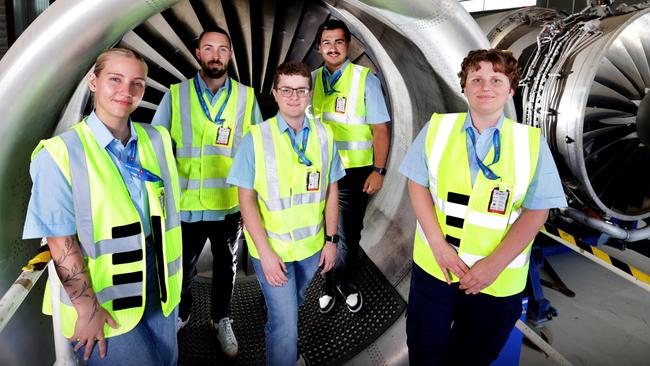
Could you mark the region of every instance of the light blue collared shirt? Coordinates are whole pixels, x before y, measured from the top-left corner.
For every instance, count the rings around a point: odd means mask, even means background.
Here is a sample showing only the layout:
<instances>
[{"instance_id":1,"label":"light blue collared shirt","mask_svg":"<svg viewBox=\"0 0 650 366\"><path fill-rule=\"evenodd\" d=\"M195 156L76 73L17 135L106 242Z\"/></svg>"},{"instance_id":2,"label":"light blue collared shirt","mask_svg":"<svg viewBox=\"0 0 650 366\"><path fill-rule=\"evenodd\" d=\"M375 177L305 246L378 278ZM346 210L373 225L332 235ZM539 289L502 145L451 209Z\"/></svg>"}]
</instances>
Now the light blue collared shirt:
<instances>
[{"instance_id":1,"label":"light blue collared shirt","mask_svg":"<svg viewBox=\"0 0 650 366\"><path fill-rule=\"evenodd\" d=\"M211 221L220 221L224 220L225 216L234 213L239 212L239 205L229 210L181 211L181 221L186 222ZM161 101L152 120L152 125L160 125L169 130L171 129L171 122L172 110L171 96L170 92L166 92ZM205 82L201 77L199 71L194 78L198 78L200 87L202 94L210 102L212 107L214 107L223 93L227 93L227 89L231 82L230 78L226 78L225 84L214 93L207 86ZM258 123L263 120L256 98L254 98L251 122L253 125Z\"/></svg>"},{"instance_id":2,"label":"light blue collared shirt","mask_svg":"<svg viewBox=\"0 0 650 366\"><path fill-rule=\"evenodd\" d=\"M543 209L561 207L567 207L567 202L562 187L559 175L551 153L545 138L541 136L538 160L536 169L522 206L529 209ZM406 155L400 167L399 172L416 183L429 188L428 165L425 143L429 125L428 121L413 142ZM485 129L481 135L475 127L474 128L469 111L462 127L457 133L463 133L468 126L473 129L477 138L475 148L469 138L466 139L471 179L473 185L479 170L476 155L483 161L491 148L493 135L496 130L500 130L504 121L503 114L495 127Z\"/></svg>"},{"instance_id":3,"label":"light blue collared shirt","mask_svg":"<svg viewBox=\"0 0 650 366\"><path fill-rule=\"evenodd\" d=\"M379 78L371 72L369 72L366 79L364 94L364 98L366 110L366 124L373 124L386 123L390 121L390 117L388 113ZM333 74L328 71L326 67L323 67L325 75L330 83L337 74L341 74L350 63L350 60L346 59L346 60L339 70L335 71ZM322 83L322 80L316 80L317 70L312 73L312 85L316 85L316 83Z\"/></svg>"},{"instance_id":4,"label":"light blue collared shirt","mask_svg":"<svg viewBox=\"0 0 650 366\"><path fill-rule=\"evenodd\" d=\"M23 239L59 236L68 236L77 233L76 227L71 187L67 180L54 161L47 149L40 149L30 166L30 173L33 183L23 234ZM124 166L129 156L131 144L137 143L137 136L133 124L129 122L131 134L126 146L114 137L93 111L85 120L99 145L107 150L110 157L117 168L124 182L133 203L141 219L145 236L149 236L151 232L147 192L143 181L132 176ZM136 161L139 165L139 159L136 153Z\"/></svg>"},{"instance_id":5,"label":"light blue collared shirt","mask_svg":"<svg viewBox=\"0 0 650 366\"><path fill-rule=\"evenodd\" d=\"M255 156L252 136L249 132L243 139L235 157L229 175L227 179L227 183L240 187L248 189L254 189L255 171ZM303 123L303 128L296 133L288 125L278 112L277 116L278 128L281 134L286 132L293 141L299 146L301 146L303 134L309 129L309 123L306 116ZM335 144L329 174L329 182L332 183L341 179L346 174ZM268 124L268 121L263 122Z\"/></svg>"}]
</instances>

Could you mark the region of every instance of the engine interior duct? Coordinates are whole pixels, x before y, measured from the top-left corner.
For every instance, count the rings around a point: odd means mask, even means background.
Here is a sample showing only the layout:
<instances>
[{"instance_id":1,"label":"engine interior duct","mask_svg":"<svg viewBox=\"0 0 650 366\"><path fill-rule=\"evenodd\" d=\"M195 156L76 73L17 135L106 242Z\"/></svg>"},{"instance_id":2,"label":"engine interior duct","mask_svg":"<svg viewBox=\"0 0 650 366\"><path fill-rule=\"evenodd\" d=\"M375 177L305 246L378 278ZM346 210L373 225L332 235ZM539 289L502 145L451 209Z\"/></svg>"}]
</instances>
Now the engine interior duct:
<instances>
[{"instance_id":1,"label":"engine interior duct","mask_svg":"<svg viewBox=\"0 0 650 366\"><path fill-rule=\"evenodd\" d=\"M432 112L449 112L466 110L456 75L462 59L469 49L489 47L488 42L468 13L454 0L431 1L343 0L240 1L236 0L123 0L101 1L58 0L51 5L21 36L0 62L0 108L3 112L0 130L6 141L0 145L0 204L4 219L0 223L0 292L4 293L39 242L20 239L31 186L28 171L31 151L40 139L49 137L79 120L89 105L85 79L98 53L117 44L134 48L144 55L149 66L148 87L141 105L134 114L134 120L148 121L168 86L193 75L199 66L193 56L194 41L205 26L218 25L231 33L234 49L232 75L255 88L266 118L274 111L268 95L275 66L286 59L303 60L315 69L321 61L312 44L317 26L329 16L343 19L354 32L349 55L353 61L371 67L381 79L391 115L392 143L384 189L372 199L366 214L361 245L379 270L404 297L408 289L412 241L415 223L406 192L406 180L396 172L410 143ZM50 318L40 315L42 280L0 336L0 365L40 364L52 362L53 346ZM353 361L361 363L406 364L403 316L398 322Z\"/></svg>"},{"instance_id":2,"label":"engine interior duct","mask_svg":"<svg viewBox=\"0 0 650 366\"><path fill-rule=\"evenodd\" d=\"M529 8L478 19L493 46L512 50L519 58L520 65L525 69L520 91L520 103L517 107L520 121L541 127L553 152L562 159L556 159L563 177L563 183L577 205L596 209L609 217L629 221L650 217L650 151L649 147L650 99L648 92L650 88L650 37L647 30L650 25L650 11L647 4L631 6L623 5L611 10L607 1L588 8L579 13L565 17L549 9Z\"/></svg>"}]
</instances>

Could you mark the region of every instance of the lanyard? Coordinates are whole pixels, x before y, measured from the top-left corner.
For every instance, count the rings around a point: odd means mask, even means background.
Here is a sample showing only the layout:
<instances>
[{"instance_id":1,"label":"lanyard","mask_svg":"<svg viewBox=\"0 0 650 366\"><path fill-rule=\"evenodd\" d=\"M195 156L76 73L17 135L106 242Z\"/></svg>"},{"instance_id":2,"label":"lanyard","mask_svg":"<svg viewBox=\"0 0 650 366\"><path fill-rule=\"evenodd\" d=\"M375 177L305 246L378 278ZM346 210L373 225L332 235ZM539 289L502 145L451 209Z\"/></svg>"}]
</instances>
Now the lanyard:
<instances>
[{"instance_id":1,"label":"lanyard","mask_svg":"<svg viewBox=\"0 0 650 366\"><path fill-rule=\"evenodd\" d=\"M198 76L194 78L194 84L197 95L204 113L208 119L218 125L222 125L225 120L220 118L226 106L231 95L232 87L232 82L228 82L227 94L225 99L221 105L217 114L214 121L213 121L211 117L210 110L201 92L200 85L199 81Z\"/></svg>"},{"instance_id":2,"label":"lanyard","mask_svg":"<svg viewBox=\"0 0 650 366\"><path fill-rule=\"evenodd\" d=\"M302 147L298 147L294 139L288 136L291 141L292 148L296 153L298 157L299 162L304 165L310 167L312 163L305 155L305 151L307 147L309 133L311 129L304 129L302 139ZM289 134L288 130L286 134Z\"/></svg>"},{"instance_id":3,"label":"lanyard","mask_svg":"<svg viewBox=\"0 0 650 366\"><path fill-rule=\"evenodd\" d=\"M493 180L501 178L493 172L489 167L499 161L500 157L500 134L498 129L494 131L493 136L493 144L495 152L492 163L486 166L479 158L476 151L476 138L473 130L470 125L466 130L466 131L470 138L474 149L474 153L478 166L481 170L486 178Z\"/></svg>"},{"instance_id":4,"label":"lanyard","mask_svg":"<svg viewBox=\"0 0 650 366\"><path fill-rule=\"evenodd\" d=\"M330 95L336 92L334 88L334 86L338 80L339 80L342 74L341 70L340 69L338 70L333 74L331 82L329 82L327 76L326 78L326 74L327 70L324 68L322 72L322 82L324 90L325 95Z\"/></svg>"},{"instance_id":5,"label":"lanyard","mask_svg":"<svg viewBox=\"0 0 650 366\"><path fill-rule=\"evenodd\" d=\"M162 181L162 179L148 170L144 168L137 164L135 160L137 148L137 140L134 140L131 144L129 155L126 162L124 162L124 166L129 173L130 173L132 177L145 181L153 182L157 182ZM116 157L118 156L112 149L109 144L108 148Z\"/></svg>"}]
</instances>

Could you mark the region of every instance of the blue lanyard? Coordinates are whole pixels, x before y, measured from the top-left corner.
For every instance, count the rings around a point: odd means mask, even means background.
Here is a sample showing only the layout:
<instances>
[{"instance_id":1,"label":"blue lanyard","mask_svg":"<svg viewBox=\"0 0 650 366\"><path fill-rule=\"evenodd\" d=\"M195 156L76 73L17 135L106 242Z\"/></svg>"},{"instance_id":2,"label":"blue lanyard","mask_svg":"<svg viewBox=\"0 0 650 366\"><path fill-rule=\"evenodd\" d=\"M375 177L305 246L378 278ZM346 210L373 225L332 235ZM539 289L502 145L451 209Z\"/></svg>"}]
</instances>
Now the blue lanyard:
<instances>
[{"instance_id":1,"label":"blue lanyard","mask_svg":"<svg viewBox=\"0 0 650 366\"><path fill-rule=\"evenodd\" d=\"M222 125L225 120L220 118L226 106L231 95L232 87L232 82L228 82L227 94L225 99L223 103L222 103L214 121L213 121L211 117L210 110L201 92L199 80L198 81L198 76L194 78L194 84L197 95L204 113L208 119L218 125Z\"/></svg>"},{"instance_id":2,"label":"blue lanyard","mask_svg":"<svg viewBox=\"0 0 650 366\"><path fill-rule=\"evenodd\" d=\"M302 139L302 147L298 147L294 139L289 135L289 131L287 129L287 133L294 151L295 151L298 157L299 162L306 166L311 166L312 162L305 156L305 151L307 147L309 133L311 129L304 129Z\"/></svg>"},{"instance_id":3,"label":"blue lanyard","mask_svg":"<svg viewBox=\"0 0 650 366\"><path fill-rule=\"evenodd\" d=\"M495 152L492 163L486 166L479 158L476 149L476 138L473 130L470 125L466 130L466 131L470 138L474 149L474 153L478 166L486 178L493 180L501 178L493 172L489 167L499 161L500 157L500 134L498 129L494 131L493 136L493 144Z\"/></svg>"},{"instance_id":4,"label":"blue lanyard","mask_svg":"<svg viewBox=\"0 0 650 366\"><path fill-rule=\"evenodd\" d=\"M336 83L340 78L342 74L341 70L340 69L336 71L333 75L331 82L330 82L326 76L327 71L324 66L322 73L322 82L325 94L330 95L336 92L337 91L333 88Z\"/></svg>"},{"instance_id":5,"label":"blue lanyard","mask_svg":"<svg viewBox=\"0 0 650 366\"><path fill-rule=\"evenodd\" d=\"M137 140L134 140L131 144L129 155L126 162L124 162L124 166L129 173L130 173L132 177L145 181L153 182L157 182L162 181L162 179L148 170L142 167L135 161L137 149ZM118 156L112 149L109 144L108 148L116 157Z\"/></svg>"}]
</instances>

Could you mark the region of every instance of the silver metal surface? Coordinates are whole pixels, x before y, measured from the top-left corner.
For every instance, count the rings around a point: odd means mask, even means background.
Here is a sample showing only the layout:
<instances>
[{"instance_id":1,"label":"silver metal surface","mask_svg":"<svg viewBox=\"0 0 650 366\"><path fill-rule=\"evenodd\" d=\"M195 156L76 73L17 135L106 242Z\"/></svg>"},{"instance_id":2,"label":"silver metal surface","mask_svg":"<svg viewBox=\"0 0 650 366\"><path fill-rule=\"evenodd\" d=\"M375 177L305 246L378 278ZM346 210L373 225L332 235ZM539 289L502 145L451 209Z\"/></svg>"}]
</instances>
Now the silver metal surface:
<instances>
[{"instance_id":1,"label":"silver metal surface","mask_svg":"<svg viewBox=\"0 0 650 366\"><path fill-rule=\"evenodd\" d=\"M0 293L5 293L13 281L20 272L20 268L38 247L38 241L21 241L22 229L31 185L28 172L31 151L40 139L51 135L64 107L82 78L87 72L98 54L118 42L124 34L174 3L169 0L129 0L93 1L59 0L52 4L19 38L0 62L0 100L2 115L0 122L0 135L6 137L0 148L0 206L3 212L0 227ZM54 359L52 331L49 318L39 315L43 285L39 284L16 313L0 336L0 365L52 364Z\"/></svg>"},{"instance_id":2,"label":"silver metal surface","mask_svg":"<svg viewBox=\"0 0 650 366\"><path fill-rule=\"evenodd\" d=\"M572 208L565 208L560 210L563 215L572 219L582 224L597 230L600 232L608 234L611 238L623 240L629 242L634 242L644 240L650 238L650 225L644 227L639 229L633 229L631 230L622 228L611 223L588 215L582 211Z\"/></svg>"},{"instance_id":3,"label":"silver metal surface","mask_svg":"<svg viewBox=\"0 0 650 366\"><path fill-rule=\"evenodd\" d=\"M602 5L565 18L551 10L536 8L520 10L506 14L498 22L496 14L484 20L484 28L494 47L509 48L520 57L520 66L526 66L522 89L522 122L541 127L552 150L562 158L558 163L565 185L576 205L594 208L607 216L629 221L650 217L650 127L650 97L647 97L650 86L650 37L647 30L650 26L650 10L641 5L636 8L627 6L612 10Z\"/></svg>"},{"instance_id":4,"label":"silver metal surface","mask_svg":"<svg viewBox=\"0 0 650 366\"><path fill-rule=\"evenodd\" d=\"M456 75L461 61L468 50L487 46L487 41L476 24L460 5L451 0L431 2L412 1L313 1L295 0L255 7L251 3L234 0L201 0L191 1L134 0L96 1L58 0L23 35L0 63L0 106L5 112L0 126L3 136L13 136L0 147L1 178L0 205L7 213L0 227L0 293L5 291L4 285L16 277L19 260L13 260L15 249L5 247L6 243L18 243L21 249L16 256L26 258L28 245L20 240L30 185L27 170L31 151L40 138L46 138L79 120L90 104L85 79L96 56L103 50L115 44L129 45L144 54L149 66L148 88L141 106L136 112L145 122L170 84L191 76L199 65L193 58L194 42L204 27L215 24L227 29L233 37L233 69L244 82L252 81L261 87L260 104L269 99L270 80L277 64L287 59L304 60L315 69L323 60L312 47L317 26L330 15L345 19L353 31L351 57L375 70L382 81L391 114L392 145L384 187L371 201L365 219L366 228L362 234L362 245L370 257L403 296L407 297L414 221L406 191L405 179L396 171L413 139L433 112L463 111L466 107ZM13 340L0 339L0 364L17 365L16 355L25 354L26 338L36 333L43 335L38 346L42 350L53 349L49 318L38 316L41 299L33 295L4 334L11 332ZM381 352L381 358L391 365L407 364L402 318L353 363ZM49 363L40 352L30 364ZM257 51L255 44L266 49Z\"/></svg>"}]
</instances>

